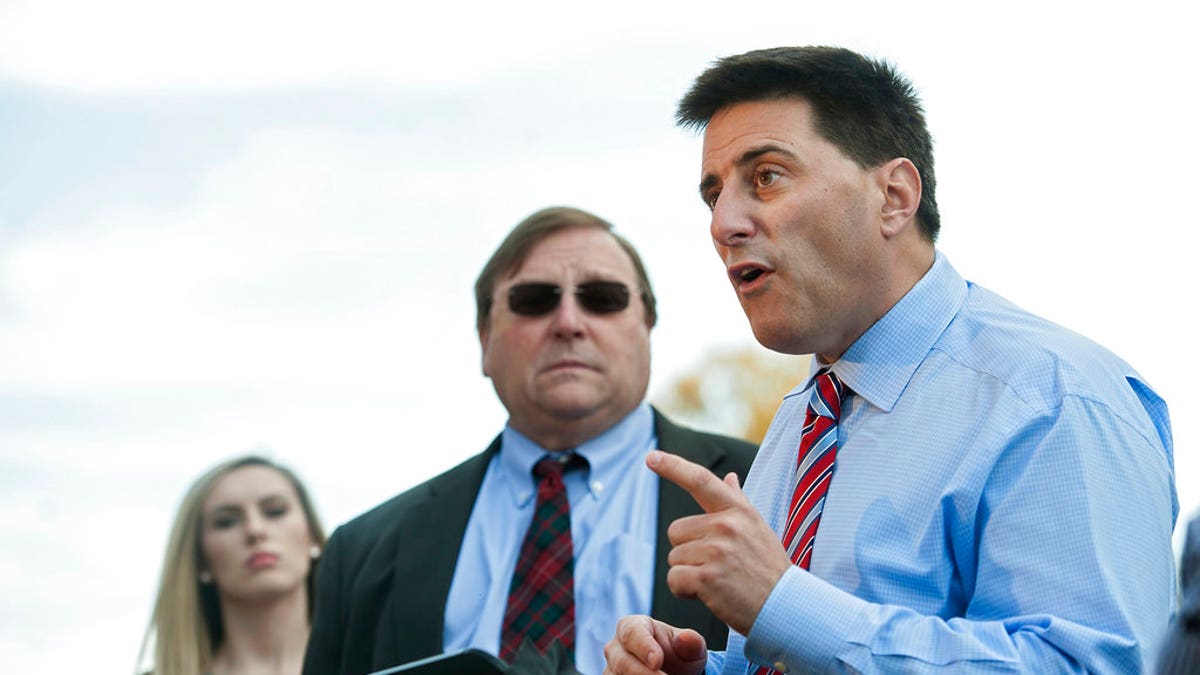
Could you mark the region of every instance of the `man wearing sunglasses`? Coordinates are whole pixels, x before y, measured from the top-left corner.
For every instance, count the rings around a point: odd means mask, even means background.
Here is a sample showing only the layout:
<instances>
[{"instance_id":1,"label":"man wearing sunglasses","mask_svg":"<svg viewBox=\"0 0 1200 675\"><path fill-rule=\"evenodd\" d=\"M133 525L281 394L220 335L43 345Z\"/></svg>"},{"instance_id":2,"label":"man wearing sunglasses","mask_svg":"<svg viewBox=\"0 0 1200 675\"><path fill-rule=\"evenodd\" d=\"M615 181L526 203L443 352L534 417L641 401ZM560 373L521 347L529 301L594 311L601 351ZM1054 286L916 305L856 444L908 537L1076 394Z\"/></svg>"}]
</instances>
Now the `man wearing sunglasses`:
<instances>
[{"instance_id":1,"label":"man wearing sunglasses","mask_svg":"<svg viewBox=\"0 0 1200 675\"><path fill-rule=\"evenodd\" d=\"M514 672L578 672L597 675L603 670L603 648L623 614L641 613L695 629L712 644L723 644L728 629L700 601L675 598L666 585L669 523L701 511L688 493L650 473L643 460L651 449L666 448L718 475L745 475L756 449L743 441L689 430L673 424L644 401L650 370L650 332L656 321L656 300L640 256L606 221L578 209L558 207L535 212L513 229L485 265L475 287L482 367L510 416L507 426L485 452L338 528L325 548L318 581L317 606L305 667L306 675L359 675L449 651L477 648L517 664ZM554 549L553 556L525 555L540 546ZM541 474L547 456L554 477Z\"/></svg>"}]
</instances>

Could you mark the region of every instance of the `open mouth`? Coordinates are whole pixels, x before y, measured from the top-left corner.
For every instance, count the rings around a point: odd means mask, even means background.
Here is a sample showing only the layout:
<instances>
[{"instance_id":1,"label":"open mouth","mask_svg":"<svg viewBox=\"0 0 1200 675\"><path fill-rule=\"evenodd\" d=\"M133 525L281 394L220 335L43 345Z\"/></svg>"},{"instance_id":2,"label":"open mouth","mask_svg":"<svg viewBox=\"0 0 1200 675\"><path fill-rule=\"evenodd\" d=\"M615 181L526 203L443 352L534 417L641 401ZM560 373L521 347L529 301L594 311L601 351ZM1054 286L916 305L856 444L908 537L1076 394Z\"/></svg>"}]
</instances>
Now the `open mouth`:
<instances>
[{"instance_id":1,"label":"open mouth","mask_svg":"<svg viewBox=\"0 0 1200 675\"><path fill-rule=\"evenodd\" d=\"M764 270L760 268L747 268L749 269L742 270L739 275L741 281L747 283L752 282L763 274Z\"/></svg>"},{"instance_id":2,"label":"open mouth","mask_svg":"<svg viewBox=\"0 0 1200 675\"><path fill-rule=\"evenodd\" d=\"M771 271L768 267L760 264L747 262L730 267L729 272L729 276L736 287L745 287L749 286Z\"/></svg>"}]
</instances>

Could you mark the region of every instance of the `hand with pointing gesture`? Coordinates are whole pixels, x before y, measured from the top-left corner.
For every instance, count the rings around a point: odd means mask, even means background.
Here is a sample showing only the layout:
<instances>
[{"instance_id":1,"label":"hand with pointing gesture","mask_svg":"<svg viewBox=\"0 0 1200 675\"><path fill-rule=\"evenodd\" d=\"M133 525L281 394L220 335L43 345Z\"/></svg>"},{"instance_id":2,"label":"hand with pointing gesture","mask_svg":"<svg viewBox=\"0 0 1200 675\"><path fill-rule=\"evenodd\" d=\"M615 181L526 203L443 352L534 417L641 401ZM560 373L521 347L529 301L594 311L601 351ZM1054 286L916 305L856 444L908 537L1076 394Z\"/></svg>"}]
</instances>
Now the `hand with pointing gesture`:
<instances>
[{"instance_id":1,"label":"hand with pointing gesture","mask_svg":"<svg viewBox=\"0 0 1200 675\"><path fill-rule=\"evenodd\" d=\"M722 482L706 468L669 453L653 450L645 459L649 468L661 477L679 486L691 495L706 513L685 517L671 523L667 533L673 547L667 560L670 567L667 577L668 588L678 597L700 599L714 614L737 632L746 635L770 593L791 563L778 535L770 528L742 492L735 474L729 473Z\"/></svg>"},{"instance_id":2,"label":"hand with pointing gesture","mask_svg":"<svg viewBox=\"0 0 1200 675\"><path fill-rule=\"evenodd\" d=\"M779 539L744 495L733 472L721 480L706 468L669 453L653 450L645 459L650 470L687 491L706 513L682 518L669 525L667 535L673 547L668 556L667 586L679 597L700 599L715 615L740 634L747 635L769 594L791 563ZM626 616L619 621L615 635L605 648L606 675L646 675L650 674L693 675L703 672L707 651L702 637L694 631L678 629L646 616Z\"/></svg>"}]
</instances>

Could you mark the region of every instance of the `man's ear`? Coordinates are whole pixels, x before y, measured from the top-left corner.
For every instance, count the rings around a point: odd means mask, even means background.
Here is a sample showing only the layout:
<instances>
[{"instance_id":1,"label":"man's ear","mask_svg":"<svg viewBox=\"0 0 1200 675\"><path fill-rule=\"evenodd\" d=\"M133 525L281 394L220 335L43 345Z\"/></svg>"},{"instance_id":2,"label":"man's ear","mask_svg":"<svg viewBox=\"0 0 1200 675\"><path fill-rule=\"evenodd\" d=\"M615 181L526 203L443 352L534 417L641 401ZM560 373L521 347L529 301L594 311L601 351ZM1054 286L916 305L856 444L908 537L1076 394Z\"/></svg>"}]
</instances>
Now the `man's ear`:
<instances>
[{"instance_id":1,"label":"man's ear","mask_svg":"<svg viewBox=\"0 0 1200 675\"><path fill-rule=\"evenodd\" d=\"M479 329L478 334L481 350L481 369L483 375L490 378L488 363L488 346L490 335L490 325L486 323Z\"/></svg>"},{"instance_id":2,"label":"man's ear","mask_svg":"<svg viewBox=\"0 0 1200 675\"><path fill-rule=\"evenodd\" d=\"M884 237L890 238L915 225L915 216L920 204L922 187L919 172L913 163L905 158L895 158L877 168L879 181L884 197L881 213Z\"/></svg>"}]
</instances>

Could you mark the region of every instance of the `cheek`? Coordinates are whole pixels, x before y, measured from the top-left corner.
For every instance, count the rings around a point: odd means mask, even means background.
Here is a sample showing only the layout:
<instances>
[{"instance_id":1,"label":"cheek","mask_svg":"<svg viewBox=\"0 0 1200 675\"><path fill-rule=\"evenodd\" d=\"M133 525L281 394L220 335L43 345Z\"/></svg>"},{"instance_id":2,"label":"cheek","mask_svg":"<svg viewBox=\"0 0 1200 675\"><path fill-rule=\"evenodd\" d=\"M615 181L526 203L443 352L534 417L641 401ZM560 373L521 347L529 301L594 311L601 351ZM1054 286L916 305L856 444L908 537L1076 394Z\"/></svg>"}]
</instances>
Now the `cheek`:
<instances>
[{"instance_id":1,"label":"cheek","mask_svg":"<svg viewBox=\"0 0 1200 675\"><path fill-rule=\"evenodd\" d=\"M482 364L485 375L494 379L498 377L503 379L506 373L514 371L523 371L521 365L531 361L535 358L539 343L533 331L520 331L512 326L505 330L494 332L489 338L482 348Z\"/></svg>"},{"instance_id":2,"label":"cheek","mask_svg":"<svg viewBox=\"0 0 1200 675\"><path fill-rule=\"evenodd\" d=\"M307 549L314 543L312 535L307 523L301 522L295 531L294 540Z\"/></svg>"},{"instance_id":3,"label":"cheek","mask_svg":"<svg viewBox=\"0 0 1200 675\"><path fill-rule=\"evenodd\" d=\"M202 536L200 549L203 561L208 567L213 568L220 567L229 555L230 544L226 537L219 533L208 532Z\"/></svg>"},{"instance_id":4,"label":"cheek","mask_svg":"<svg viewBox=\"0 0 1200 675\"><path fill-rule=\"evenodd\" d=\"M615 346L617 357L624 365L624 369L628 372L632 385L641 386L647 378L650 365L650 344L648 332L639 324L624 332L619 336Z\"/></svg>"},{"instance_id":5,"label":"cheek","mask_svg":"<svg viewBox=\"0 0 1200 675\"><path fill-rule=\"evenodd\" d=\"M307 552L314 542L311 531L306 520L302 517L298 517L288 522L285 535L290 542L299 547L302 547Z\"/></svg>"},{"instance_id":6,"label":"cheek","mask_svg":"<svg viewBox=\"0 0 1200 675\"><path fill-rule=\"evenodd\" d=\"M315 542L309 529L306 523L302 523L292 534L290 538L298 568L306 574L311 570L312 561L311 550Z\"/></svg>"}]
</instances>

